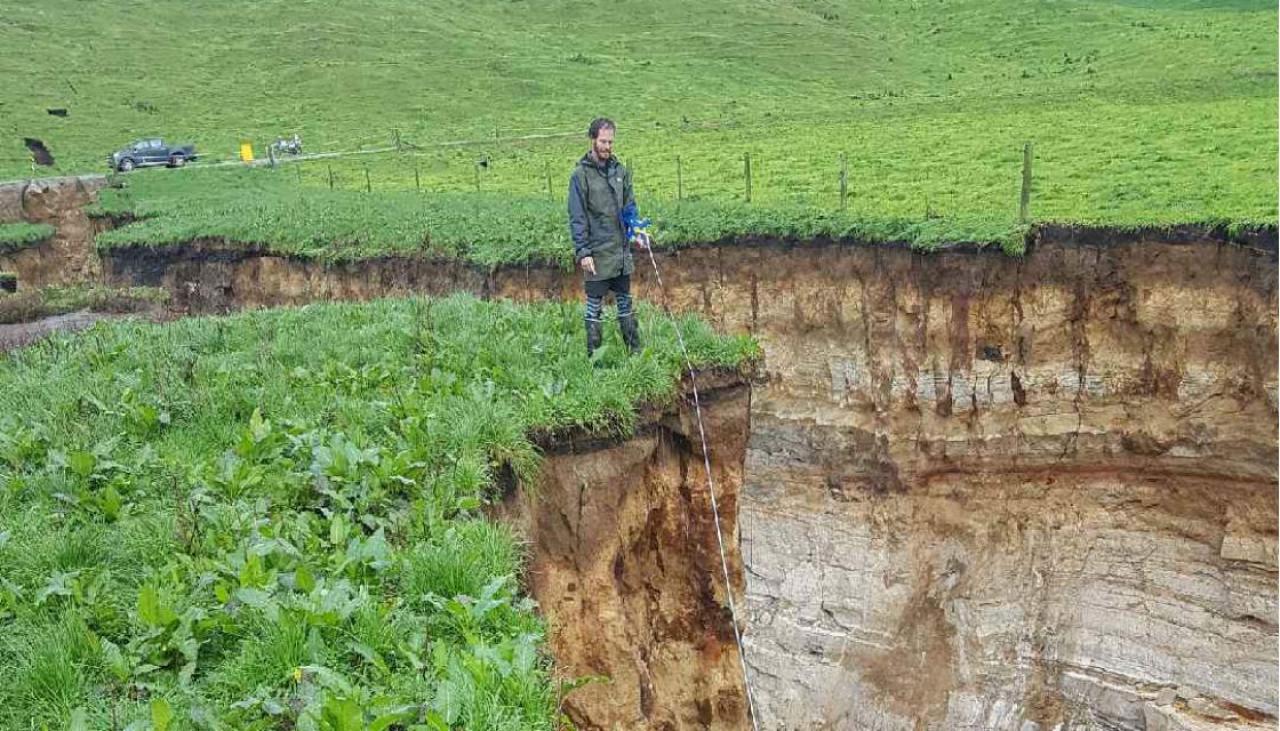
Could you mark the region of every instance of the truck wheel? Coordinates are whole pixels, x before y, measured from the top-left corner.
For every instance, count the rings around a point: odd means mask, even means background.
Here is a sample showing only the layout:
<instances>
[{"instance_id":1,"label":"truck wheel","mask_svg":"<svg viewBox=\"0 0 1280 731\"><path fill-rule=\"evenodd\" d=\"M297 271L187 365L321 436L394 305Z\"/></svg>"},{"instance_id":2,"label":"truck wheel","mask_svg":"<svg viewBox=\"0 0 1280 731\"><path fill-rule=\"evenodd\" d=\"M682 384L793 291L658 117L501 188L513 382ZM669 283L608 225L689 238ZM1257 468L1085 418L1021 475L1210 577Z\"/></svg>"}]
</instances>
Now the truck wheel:
<instances>
[{"instance_id":1,"label":"truck wheel","mask_svg":"<svg viewBox=\"0 0 1280 731\"><path fill-rule=\"evenodd\" d=\"M135 163L133 159L129 158L123 158L118 165L118 170L121 172L131 172L135 167Z\"/></svg>"},{"instance_id":2,"label":"truck wheel","mask_svg":"<svg viewBox=\"0 0 1280 731\"><path fill-rule=\"evenodd\" d=\"M175 154L170 157L169 163L170 167L178 168L185 165L186 160L183 154Z\"/></svg>"}]
</instances>

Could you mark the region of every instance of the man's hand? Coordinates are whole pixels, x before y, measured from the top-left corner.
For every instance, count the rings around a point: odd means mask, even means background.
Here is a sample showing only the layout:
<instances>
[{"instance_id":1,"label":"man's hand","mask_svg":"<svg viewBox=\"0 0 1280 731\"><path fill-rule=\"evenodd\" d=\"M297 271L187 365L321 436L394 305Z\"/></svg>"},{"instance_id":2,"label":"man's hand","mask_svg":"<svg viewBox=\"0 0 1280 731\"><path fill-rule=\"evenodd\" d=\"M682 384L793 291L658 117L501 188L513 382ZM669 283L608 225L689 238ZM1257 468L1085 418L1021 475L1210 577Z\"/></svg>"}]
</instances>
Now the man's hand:
<instances>
[{"instance_id":1,"label":"man's hand","mask_svg":"<svg viewBox=\"0 0 1280 731\"><path fill-rule=\"evenodd\" d=\"M588 256L581 259L580 264L584 271L585 271L592 275L596 275L596 270L593 257Z\"/></svg>"},{"instance_id":2,"label":"man's hand","mask_svg":"<svg viewBox=\"0 0 1280 731\"><path fill-rule=\"evenodd\" d=\"M641 231L635 233L632 238L632 241L638 246L643 249L649 249L651 245L651 238L646 232Z\"/></svg>"}]
</instances>

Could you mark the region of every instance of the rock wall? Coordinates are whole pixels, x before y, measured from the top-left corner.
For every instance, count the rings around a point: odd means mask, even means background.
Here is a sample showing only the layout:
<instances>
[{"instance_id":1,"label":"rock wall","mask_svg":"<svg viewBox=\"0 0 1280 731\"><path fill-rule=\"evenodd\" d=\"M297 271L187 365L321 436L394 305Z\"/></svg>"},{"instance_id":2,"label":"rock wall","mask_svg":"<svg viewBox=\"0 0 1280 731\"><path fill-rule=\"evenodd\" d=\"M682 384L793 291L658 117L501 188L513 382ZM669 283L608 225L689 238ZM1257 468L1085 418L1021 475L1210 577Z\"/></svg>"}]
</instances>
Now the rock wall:
<instances>
[{"instance_id":1,"label":"rock wall","mask_svg":"<svg viewBox=\"0 0 1280 731\"><path fill-rule=\"evenodd\" d=\"M747 659L764 729L1187 729L1274 726L1277 709L1276 251L1274 233L1242 244L1203 229L1127 234L1049 229L1022 259L969 249L922 255L901 248L750 240L659 255L673 307L697 311L725 330L754 332L766 350L767 382L755 392L739 513L748 618ZM455 290L522 299L580 296L573 274L545 268L480 269L418 260L378 260L331 267L253 253L193 249L176 252L117 252L108 262L108 275L122 283L166 285L195 310ZM644 267L635 283L641 299L661 299Z\"/></svg>"}]
</instances>

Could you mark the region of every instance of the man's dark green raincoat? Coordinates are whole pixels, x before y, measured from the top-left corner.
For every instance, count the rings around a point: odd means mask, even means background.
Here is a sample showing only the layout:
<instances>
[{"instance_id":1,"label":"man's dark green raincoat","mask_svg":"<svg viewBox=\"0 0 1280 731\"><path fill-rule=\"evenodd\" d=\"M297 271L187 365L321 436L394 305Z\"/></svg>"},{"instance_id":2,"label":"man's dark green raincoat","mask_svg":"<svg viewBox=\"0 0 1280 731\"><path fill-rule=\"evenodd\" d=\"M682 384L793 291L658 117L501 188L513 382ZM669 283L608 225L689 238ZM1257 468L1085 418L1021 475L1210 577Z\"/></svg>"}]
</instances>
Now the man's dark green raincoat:
<instances>
[{"instance_id":1,"label":"man's dark green raincoat","mask_svg":"<svg viewBox=\"0 0 1280 731\"><path fill-rule=\"evenodd\" d=\"M588 153L581 159L571 175L568 195L569 227L575 250L575 263L586 257L593 257L596 274L584 272L587 281L599 281L633 273L634 263L621 218L621 212L629 204L634 202L631 172L613 157L602 165Z\"/></svg>"}]
</instances>

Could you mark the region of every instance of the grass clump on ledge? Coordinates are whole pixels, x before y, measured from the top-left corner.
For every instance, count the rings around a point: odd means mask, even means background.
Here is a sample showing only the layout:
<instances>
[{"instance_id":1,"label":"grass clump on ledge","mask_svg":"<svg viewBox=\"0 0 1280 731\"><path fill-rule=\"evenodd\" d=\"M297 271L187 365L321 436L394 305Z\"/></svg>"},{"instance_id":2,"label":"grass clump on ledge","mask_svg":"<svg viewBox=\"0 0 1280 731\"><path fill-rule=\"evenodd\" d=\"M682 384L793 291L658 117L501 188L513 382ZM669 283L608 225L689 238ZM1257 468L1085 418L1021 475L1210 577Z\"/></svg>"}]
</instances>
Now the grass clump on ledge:
<instances>
[{"instance_id":1,"label":"grass clump on ledge","mask_svg":"<svg viewBox=\"0 0 1280 731\"><path fill-rule=\"evenodd\" d=\"M56 229L51 225L42 223L37 224L22 222L14 223L0 223L0 254L24 248L45 241L54 235Z\"/></svg>"},{"instance_id":2,"label":"grass clump on ledge","mask_svg":"<svg viewBox=\"0 0 1280 731\"><path fill-rule=\"evenodd\" d=\"M132 175L123 186L101 192L101 215L142 219L98 236L99 247L175 245L205 239L260 246L273 252L335 260L421 253L461 258L489 266L533 261L572 265L565 205L547 199L496 193L371 193L299 187L289 170L244 169ZM642 211L654 219L659 246L678 246L746 236L773 236L798 239L825 237L858 239L873 242L906 242L925 250L949 242L999 243L1012 253L1021 253L1023 230L1009 217L976 215L947 218L873 218L804 206L769 208L728 201L656 201L646 201Z\"/></svg>"},{"instance_id":3,"label":"grass clump on ledge","mask_svg":"<svg viewBox=\"0 0 1280 731\"><path fill-rule=\"evenodd\" d=\"M608 342L598 369L582 353L580 308L559 303L529 307L456 298L322 305L154 325L135 322L103 324L77 337L60 336L0 359L0 727L105 727L171 715L180 728L355 728L378 727L523 731L558 728L555 680L544 647L544 627L518 586L522 551L508 528L486 521L480 513L501 464L530 479L540 459L528 436L534 430L572 426L625 432L633 425L636 403L672 399L681 370L673 329L680 326L699 365L736 367L759 353L746 338L720 338L693 318L674 322L643 309L641 315L650 350L630 359L619 342Z\"/></svg>"}]
</instances>

